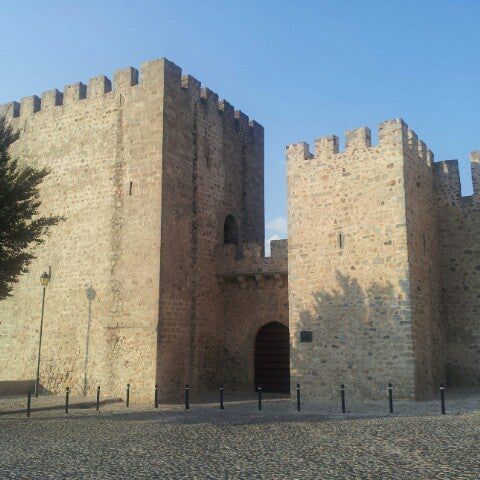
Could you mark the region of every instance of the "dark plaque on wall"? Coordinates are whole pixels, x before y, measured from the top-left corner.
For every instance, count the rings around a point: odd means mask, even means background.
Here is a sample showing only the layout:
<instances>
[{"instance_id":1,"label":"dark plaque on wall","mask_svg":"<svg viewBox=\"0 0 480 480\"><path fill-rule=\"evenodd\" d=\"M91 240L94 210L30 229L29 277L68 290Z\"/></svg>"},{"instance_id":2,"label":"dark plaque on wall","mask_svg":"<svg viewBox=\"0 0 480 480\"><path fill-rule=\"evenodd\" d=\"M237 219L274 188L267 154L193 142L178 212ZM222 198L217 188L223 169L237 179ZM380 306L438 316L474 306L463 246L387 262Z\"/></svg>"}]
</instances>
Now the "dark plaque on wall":
<instances>
[{"instance_id":1,"label":"dark plaque on wall","mask_svg":"<svg viewBox=\"0 0 480 480\"><path fill-rule=\"evenodd\" d=\"M300 334L300 342L312 342L312 331L301 331Z\"/></svg>"}]
</instances>

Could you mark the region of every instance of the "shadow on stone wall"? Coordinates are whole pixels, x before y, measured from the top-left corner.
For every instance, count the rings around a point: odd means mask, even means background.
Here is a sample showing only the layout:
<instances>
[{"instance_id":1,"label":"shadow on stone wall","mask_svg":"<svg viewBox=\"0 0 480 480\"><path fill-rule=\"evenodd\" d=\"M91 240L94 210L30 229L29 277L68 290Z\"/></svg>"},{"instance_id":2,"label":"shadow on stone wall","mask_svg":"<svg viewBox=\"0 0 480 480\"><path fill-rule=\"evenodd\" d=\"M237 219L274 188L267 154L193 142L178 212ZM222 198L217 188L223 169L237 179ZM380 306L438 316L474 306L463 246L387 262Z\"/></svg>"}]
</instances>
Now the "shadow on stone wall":
<instances>
[{"instance_id":1,"label":"shadow on stone wall","mask_svg":"<svg viewBox=\"0 0 480 480\"><path fill-rule=\"evenodd\" d=\"M86 331L85 340L85 350L83 372L83 387L82 392L85 397L88 391L88 377L87 373L89 360L90 334L91 325L92 321L92 304L95 299L97 294L94 288L90 284L85 291L86 297L88 301L88 314Z\"/></svg>"},{"instance_id":2,"label":"shadow on stone wall","mask_svg":"<svg viewBox=\"0 0 480 480\"><path fill-rule=\"evenodd\" d=\"M336 270L337 288L313 292L313 308L300 312L300 323L294 335L300 335L300 330L313 331L312 348L306 343L299 343L297 351L292 351L292 360L302 374L302 381L306 381L323 396L337 395L341 383L349 384L358 396L374 398L383 394L388 382L399 382L399 374L395 372L397 364L404 361L409 354L405 351L398 351L404 348L404 329L400 323L405 319L406 304L405 295L389 281L375 281L362 286L358 279ZM409 385L403 385L405 395L409 389Z\"/></svg>"},{"instance_id":3,"label":"shadow on stone wall","mask_svg":"<svg viewBox=\"0 0 480 480\"><path fill-rule=\"evenodd\" d=\"M404 295L395 296L393 286L390 281L383 284L374 281L366 289L359 285L359 281L347 274L343 274L337 270L336 277L339 288L328 291L318 291L313 294L314 300L314 306L313 311L302 311L301 316L302 328L310 323L315 323L323 320L330 321L333 312L334 318L346 320L354 318L356 322L366 325L371 325L384 318L390 326L394 320L401 320L400 311Z\"/></svg>"}]
</instances>

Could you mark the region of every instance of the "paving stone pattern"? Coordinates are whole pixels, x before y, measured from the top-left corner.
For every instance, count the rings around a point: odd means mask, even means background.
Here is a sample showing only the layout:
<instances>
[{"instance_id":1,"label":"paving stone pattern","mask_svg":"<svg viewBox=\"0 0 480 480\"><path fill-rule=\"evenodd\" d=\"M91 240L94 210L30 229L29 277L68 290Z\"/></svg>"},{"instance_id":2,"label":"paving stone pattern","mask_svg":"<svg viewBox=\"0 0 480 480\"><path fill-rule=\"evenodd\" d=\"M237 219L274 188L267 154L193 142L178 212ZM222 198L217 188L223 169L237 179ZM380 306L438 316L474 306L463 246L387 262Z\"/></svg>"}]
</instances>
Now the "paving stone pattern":
<instances>
[{"instance_id":1,"label":"paving stone pattern","mask_svg":"<svg viewBox=\"0 0 480 480\"><path fill-rule=\"evenodd\" d=\"M477 396L447 398L448 415L440 415L438 399L420 403L395 402L399 416L388 416L386 404L348 405L351 414L344 416L335 413L335 405L308 404L298 413L290 400L266 399L260 413L254 399L232 401L228 397L225 410L221 411L216 404L193 404L188 412L180 406L163 406L158 410L134 405L128 410L121 404L107 405L98 414L91 409L72 409L68 417L61 410L35 412L31 418L18 414L0 416L0 479L40 478L45 479L77 478L94 479L154 478L177 479L257 478L262 479L478 479L480 475L478 445L480 437L480 414ZM15 408L13 399L0 401L2 413ZM61 405L57 396L49 402Z\"/></svg>"}]
</instances>

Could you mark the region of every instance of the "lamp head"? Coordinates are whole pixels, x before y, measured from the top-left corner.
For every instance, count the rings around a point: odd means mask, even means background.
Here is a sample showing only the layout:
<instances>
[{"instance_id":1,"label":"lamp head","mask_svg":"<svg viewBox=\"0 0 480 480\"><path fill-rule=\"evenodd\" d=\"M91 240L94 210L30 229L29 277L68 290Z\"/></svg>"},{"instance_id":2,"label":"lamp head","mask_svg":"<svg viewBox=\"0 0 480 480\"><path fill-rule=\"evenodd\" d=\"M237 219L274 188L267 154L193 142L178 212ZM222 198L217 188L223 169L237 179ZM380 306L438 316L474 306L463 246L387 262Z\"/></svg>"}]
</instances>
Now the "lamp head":
<instances>
[{"instance_id":1,"label":"lamp head","mask_svg":"<svg viewBox=\"0 0 480 480\"><path fill-rule=\"evenodd\" d=\"M50 278L49 274L46 272L44 272L40 277L40 282L43 287L45 287L49 284Z\"/></svg>"}]
</instances>

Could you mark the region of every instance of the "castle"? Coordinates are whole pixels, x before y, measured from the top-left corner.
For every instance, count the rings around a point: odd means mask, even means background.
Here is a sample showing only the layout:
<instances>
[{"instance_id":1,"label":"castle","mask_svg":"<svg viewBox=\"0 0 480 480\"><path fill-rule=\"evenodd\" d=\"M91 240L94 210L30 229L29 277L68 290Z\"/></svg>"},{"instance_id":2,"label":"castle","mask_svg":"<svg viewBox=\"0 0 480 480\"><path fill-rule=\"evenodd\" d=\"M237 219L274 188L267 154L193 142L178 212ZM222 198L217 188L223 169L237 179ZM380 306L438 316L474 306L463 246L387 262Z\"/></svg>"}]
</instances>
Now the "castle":
<instances>
[{"instance_id":1,"label":"castle","mask_svg":"<svg viewBox=\"0 0 480 480\"><path fill-rule=\"evenodd\" d=\"M471 154L475 194L462 198L457 161L433 162L433 154L400 119L380 125L378 145L372 147L368 128L347 132L345 152L339 153L337 136L319 138L313 155L305 142L287 147L289 240L272 241L270 258L264 256L263 128L166 59L144 63L139 72L131 67L115 73L113 84L104 75L76 84L1 106L0 111L21 135L10 150L23 162L52 169L41 188L42 213L61 215L66 219L52 230L26 275L22 275L11 297L0 303L0 385L32 380L35 376L41 301L40 273L51 272L46 294L40 377L43 390L59 394L68 385L75 393L92 394L98 384L107 395L123 395L128 382L136 398L150 401L156 383L161 401L177 398L187 383L193 394L212 391L223 385L227 390L250 391L259 386L267 391L286 392L298 381L307 397L336 396L341 382L362 399L383 396L387 382L393 382L400 397L419 398L432 393L443 380L457 386L479 386L480 334L480 248L477 237L480 221L480 153Z\"/></svg>"}]
</instances>

